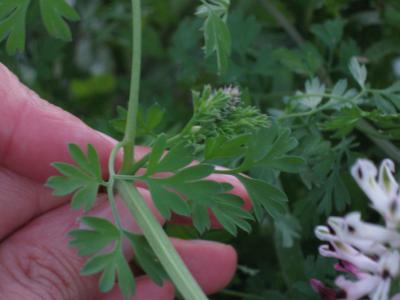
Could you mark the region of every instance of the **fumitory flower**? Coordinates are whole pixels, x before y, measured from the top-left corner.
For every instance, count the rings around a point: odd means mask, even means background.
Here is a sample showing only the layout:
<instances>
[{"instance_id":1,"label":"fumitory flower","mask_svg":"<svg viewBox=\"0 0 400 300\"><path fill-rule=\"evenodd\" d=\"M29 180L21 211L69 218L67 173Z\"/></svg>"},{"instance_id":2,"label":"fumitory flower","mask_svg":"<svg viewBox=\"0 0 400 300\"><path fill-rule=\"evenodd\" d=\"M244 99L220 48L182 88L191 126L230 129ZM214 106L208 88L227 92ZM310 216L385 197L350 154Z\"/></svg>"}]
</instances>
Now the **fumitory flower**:
<instances>
[{"instance_id":1,"label":"fumitory flower","mask_svg":"<svg viewBox=\"0 0 400 300\"><path fill-rule=\"evenodd\" d=\"M334 280L337 288L333 289L326 287L316 279L311 280L311 285L325 300L338 299L356 300L368 298L374 300L393 300L400 299L399 289L400 271L400 235L399 231L400 225L400 196L399 187L394 177L394 163L388 159L383 160L378 170L372 162L361 158L354 165L351 170L351 174L361 188L371 201L371 207L383 217L384 224L375 224L362 221L360 212L352 212L343 217L329 217L325 226L317 226L315 230L316 237L328 243L319 247L319 251L321 255L338 259L339 263L334 268L345 273Z\"/></svg>"}]
</instances>

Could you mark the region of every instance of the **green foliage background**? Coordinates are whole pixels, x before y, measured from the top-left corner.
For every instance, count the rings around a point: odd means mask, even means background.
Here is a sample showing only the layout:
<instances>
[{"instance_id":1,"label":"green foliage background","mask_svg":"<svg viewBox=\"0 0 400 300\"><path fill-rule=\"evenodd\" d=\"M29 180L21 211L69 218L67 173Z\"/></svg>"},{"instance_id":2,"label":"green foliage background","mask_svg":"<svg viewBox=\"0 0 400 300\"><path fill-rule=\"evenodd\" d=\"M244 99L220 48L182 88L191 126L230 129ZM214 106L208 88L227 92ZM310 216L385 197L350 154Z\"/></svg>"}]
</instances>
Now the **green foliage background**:
<instances>
[{"instance_id":1,"label":"green foliage background","mask_svg":"<svg viewBox=\"0 0 400 300\"><path fill-rule=\"evenodd\" d=\"M191 115L191 89L199 90L206 84L221 86L233 84L241 87L244 99L271 115L297 111L297 102L289 98L304 87L304 82L316 76L329 88L342 78L348 78L350 87L357 87L357 83L352 79L348 66L351 57L355 56L368 67L368 82L376 89L388 87L400 78L400 2L395 0L339 0L233 1L227 21L231 32L232 46L231 59L227 70L221 77L217 75L215 55L204 60L202 22L194 13L200 2L185 0L144 0L143 68L140 99L144 111L156 101L166 110L163 122L157 129L175 133ZM288 195L291 214L281 220L282 230L276 230L270 218L266 215L260 224L255 224L251 234L240 234L237 239L222 231L213 231L202 237L232 243L239 252L239 269L229 289L213 297L213 299L231 299L235 296L245 299L317 299L308 285L308 279L314 277L330 282L334 277L331 261L317 258L317 242L313 236L313 226L323 222L328 214L343 214L345 210L358 209L372 219L377 216L367 214L367 201L348 174L349 167L357 156L366 156L378 162L388 155L379 147L382 140L397 144L400 137L399 117L400 97L392 93L380 98L373 93L362 109L369 114L362 116L350 108L317 113L299 118L288 118L280 122L282 126L290 128L300 143L297 151L308 163L299 175L285 174L279 177L279 183ZM33 1L28 16L26 52L9 56L4 47L0 47L0 60L21 77L24 82L43 97L80 117L90 125L115 137L120 137L108 121L117 115L117 105L125 105L129 91L130 57L130 7L128 1L76 1L75 7L81 16L81 21L70 24L73 36L71 43L49 37L39 19L40 10L39 1ZM374 141L355 125L365 116L378 131L379 135ZM198 237L193 229L171 226L167 229L170 234L184 238ZM276 183L277 176L266 169L258 168L251 171L253 175ZM290 25L289 31L281 25Z\"/></svg>"}]
</instances>

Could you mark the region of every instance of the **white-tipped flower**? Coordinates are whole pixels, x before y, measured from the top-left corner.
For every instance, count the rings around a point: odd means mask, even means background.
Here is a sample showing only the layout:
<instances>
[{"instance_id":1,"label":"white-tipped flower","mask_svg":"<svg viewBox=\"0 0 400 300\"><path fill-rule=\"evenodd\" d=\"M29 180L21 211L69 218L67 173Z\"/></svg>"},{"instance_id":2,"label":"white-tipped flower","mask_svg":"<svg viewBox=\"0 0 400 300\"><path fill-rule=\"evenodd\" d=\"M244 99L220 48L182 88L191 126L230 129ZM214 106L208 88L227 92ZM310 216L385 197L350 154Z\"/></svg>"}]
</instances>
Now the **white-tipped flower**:
<instances>
[{"instance_id":1,"label":"white-tipped flower","mask_svg":"<svg viewBox=\"0 0 400 300\"><path fill-rule=\"evenodd\" d=\"M376 177L378 173L376 167L371 161L363 159L359 159L356 163L352 168L351 173L354 178L365 193L369 198L371 200L373 208L375 209L385 217L387 217L390 206L390 199L378 183Z\"/></svg>"},{"instance_id":2,"label":"white-tipped flower","mask_svg":"<svg viewBox=\"0 0 400 300\"><path fill-rule=\"evenodd\" d=\"M346 296L345 300L356 300L372 294L379 284L380 282L379 277L364 273L360 276L359 280L355 281L347 280L344 276L340 276L336 279L335 284L344 291Z\"/></svg>"},{"instance_id":3,"label":"white-tipped flower","mask_svg":"<svg viewBox=\"0 0 400 300\"><path fill-rule=\"evenodd\" d=\"M378 263L374 260L360 252L354 248L347 244L339 242L334 242L329 245L321 245L319 248L319 252L322 256L335 258L341 260L346 261L351 263L359 269L366 272L374 272L372 273L378 272Z\"/></svg>"},{"instance_id":4,"label":"white-tipped flower","mask_svg":"<svg viewBox=\"0 0 400 300\"><path fill-rule=\"evenodd\" d=\"M399 187L393 174L394 170L394 164L391 160L387 159L382 162L378 170L371 161L360 158L351 169L351 174L371 201L373 208L381 214L385 222L385 226L371 223L363 222L359 212L352 212L343 217L328 217L327 226L316 226L315 233L319 239L329 244L318 247L321 255L338 259L339 261L335 268L348 274L348 276L339 276L335 282L340 289L337 299L357 300L367 298L373 300L393 300L399 298L398 291L391 291L391 283L395 280L399 281L400 265L400 235L398 231L400 227L400 196ZM390 293L394 294L392 299Z\"/></svg>"}]
</instances>

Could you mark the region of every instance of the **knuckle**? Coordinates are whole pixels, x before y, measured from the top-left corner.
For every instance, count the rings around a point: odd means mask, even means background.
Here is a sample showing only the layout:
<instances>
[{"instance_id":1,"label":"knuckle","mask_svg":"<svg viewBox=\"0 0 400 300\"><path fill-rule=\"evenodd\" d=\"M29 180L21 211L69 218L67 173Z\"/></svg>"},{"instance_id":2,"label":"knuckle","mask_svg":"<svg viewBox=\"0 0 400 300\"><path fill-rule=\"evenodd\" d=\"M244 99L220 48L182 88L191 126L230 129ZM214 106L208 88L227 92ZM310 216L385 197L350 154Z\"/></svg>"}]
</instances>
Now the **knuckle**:
<instances>
[{"instance_id":1,"label":"knuckle","mask_svg":"<svg viewBox=\"0 0 400 300\"><path fill-rule=\"evenodd\" d=\"M7 285L8 295L14 293L22 288L29 296L26 295L22 298L10 297L7 299L29 299L52 300L77 299L77 295L79 295L79 291L83 289L82 284L78 277L73 275L78 273L74 268L74 263L61 253L56 253L46 246L41 246L25 245L24 249L13 247L13 249L18 249L17 251L4 251L0 256L0 265L9 279L10 285ZM1 291L1 283L0 285L0 293Z\"/></svg>"}]
</instances>

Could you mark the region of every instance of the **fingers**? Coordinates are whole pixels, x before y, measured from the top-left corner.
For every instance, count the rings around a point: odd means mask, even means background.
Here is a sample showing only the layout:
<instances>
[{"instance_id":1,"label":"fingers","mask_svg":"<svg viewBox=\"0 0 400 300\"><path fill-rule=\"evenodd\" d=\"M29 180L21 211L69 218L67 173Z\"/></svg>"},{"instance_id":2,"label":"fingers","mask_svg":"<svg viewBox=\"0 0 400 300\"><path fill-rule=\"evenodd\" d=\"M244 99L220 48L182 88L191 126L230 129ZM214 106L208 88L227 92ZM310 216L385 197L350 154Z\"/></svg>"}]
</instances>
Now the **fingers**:
<instances>
[{"instance_id":1,"label":"fingers","mask_svg":"<svg viewBox=\"0 0 400 300\"><path fill-rule=\"evenodd\" d=\"M173 243L181 257L203 290L208 294L212 294L225 287L230 282L234 275L237 264L237 254L233 247L220 243L210 241L198 240L188 240L172 239Z\"/></svg>"},{"instance_id":2,"label":"fingers","mask_svg":"<svg viewBox=\"0 0 400 300\"><path fill-rule=\"evenodd\" d=\"M97 276L81 277L79 271L84 262L83 258L77 257L75 250L67 247L68 239L66 233L77 226L77 219L78 213L70 210L66 205L38 218L3 242L0 247L0 299L38 299L42 300L53 299L92 299L97 293L97 283ZM205 241L192 241L172 240L178 252L202 287L208 293L212 293L225 286L232 277L236 266L236 254L232 247ZM124 226L131 230L138 231L137 226L130 216L127 210L119 206ZM111 213L109 207L103 202L94 211L96 215L109 217ZM147 192L142 190L143 195L151 209L156 213ZM169 297L171 291L166 287L160 293ZM127 257L133 257L131 252L125 251ZM158 216L160 223L163 219Z\"/></svg>"},{"instance_id":3,"label":"fingers","mask_svg":"<svg viewBox=\"0 0 400 300\"><path fill-rule=\"evenodd\" d=\"M68 247L69 239L66 234L72 229L78 226L77 218L80 213L70 210L68 206L64 206L38 218L10 237L0 245L0 299L38 299L44 300L51 299L91 299L97 293L97 276L81 277L80 270L84 262L84 258L78 257L75 249ZM138 232L138 227L127 211L119 201L118 209L124 226L129 230ZM107 203L103 201L92 213L98 216L111 217L111 210ZM147 204L156 216L159 222L163 222L162 218L158 215L153 206L147 191L141 190ZM134 254L126 249L125 255L130 259ZM20 298L14 296L16 292L21 291Z\"/></svg>"},{"instance_id":4,"label":"fingers","mask_svg":"<svg viewBox=\"0 0 400 300\"><path fill-rule=\"evenodd\" d=\"M0 166L0 241L6 236L19 227L35 217L47 211L63 204L68 201L69 197L56 197L51 194L51 190L45 187L40 183L31 179L26 178ZM247 204L245 206L247 209L249 201L245 190L238 180L232 176L228 176L212 175L216 181L225 181L231 183L233 187L232 192L244 199ZM174 215L171 221L175 223L190 224L191 219ZM214 227L220 226L212 214L211 220Z\"/></svg>"},{"instance_id":5,"label":"fingers","mask_svg":"<svg viewBox=\"0 0 400 300\"><path fill-rule=\"evenodd\" d=\"M0 165L8 168L19 174L38 181L43 182L51 175L56 173L55 169L51 167L51 163L57 161L71 161L67 147L68 143L76 143L85 148L88 143L93 144L98 152L103 166L105 166L110 152L115 143L113 139L92 129L74 116L43 100L33 92L23 85L5 66L0 64L0 110L2 115L0 119ZM143 150L138 146L136 156L141 156Z\"/></svg>"},{"instance_id":6,"label":"fingers","mask_svg":"<svg viewBox=\"0 0 400 300\"><path fill-rule=\"evenodd\" d=\"M84 147L89 143L94 145L98 152L103 166L104 173L106 173L106 165L111 148L115 145L115 141L103 134L90 128L74 116L60 109L41 99L33 92L24 86L7 68L0 64L0 109L2 116L0 120L0 166L13 172L23 177L37 181L42 184L51 175L57 172L50 164L56 161L71 161L67 148L67 144L76 143ZM13 228L24 223L32 217L66 202L68 197L56 199L50 196L48 190L30 185L26 188L18 183L13 185L22 192L29 191L19 197L8 197L16 202L13 211L7 213L8 219L4 218L5 213L0 211L1 223L13 223L0 230L0 237L11 230L5 228ZM245 200L245 207L250 207L250 202L244 188L236 178L229 176L213 175L212 178L218 181L229 182L233 185L233 193L238 195ZM136 156L140 157L150 150L144 147L136 147ZM16 206L24 213L16 218ZM175 218L175 222L189 222L184 218ZM0 178L0 188L4 189L4 179ZM213 225L219 225L213 217ZM30 193L31 189L37 192ZM28 183L23 180L22 184Z\"/></svg>"},{"instance_id":7,"label":"fingers","mask_svg":"<svg viewBox=\"0 0 400 300\"><path fill-rule=\"evenodd\" d=\"M41 184L17 174L0 166L0 241L6 236L25 223L42 213L52 208L59 206L67 201L66 197L55 197L51 195L50 189L46 188Z\"/></svg>"},{"instance_id":8,"label":"fingers","mask_svg":"<svg viewBox=\"0 0 400 300\"><path fill-rule=\"evenodd\" d=\"M206 294L212 294L217 292L227 286L235 273L237 261L237 255L234 249L230 246L214 242L198 240L188 240L172 239L172 243L196 280ZM149 299L154 300L174 299L174 290L172 285L168 282L164 282L162 287L157 285L145 276L138 278L138 289L136 294L132 300L145 300ZM97 297L102 300L123 300L119 292L117 287L113 290L102 297Z\"/></svg>"},{"instance_id":9,"label":"fingers","mask_svg":"<svg viewBox=\"0 0 400 300\"><path fill-rule=\"evenodd\" d=\"M213 294L226 286L231 280L236 269L237 257L235 250L231 247L223 244L208 241L194 240L190 241L186 240L173 239L172 241L178 252L198 283L202 288L206 294ZM175 299L174 287L168 282L164 282L163 286L161 287L152 282L147 276L137 278L137 291L135 296L132 300L164 300ZM123 299L117 287L109 293L97 298L101 300L121 300Z\"/></svg>"},{"instance_id":10,"label":"fingers","mask_svg":"<svg viewBox=\"0 0 400 300\"><path fill-rule=\"evenodd\" d=\"M231 281L236 269L237 259L237 255L234 249L230 246L214 242L198 240L190 240L171 239L179 254L195 278L206 294L211 294L215 293L226 286ZM161 287L152 282L147 276L137 278L137 291L135 297L131 300L165 300L174 299L174 287L168 282L164 282L163 286ZM97 299L104 300L123 300L118 288L114 288L114 290L102 296L101 293Z\"/></svg>"}]
</instances>

